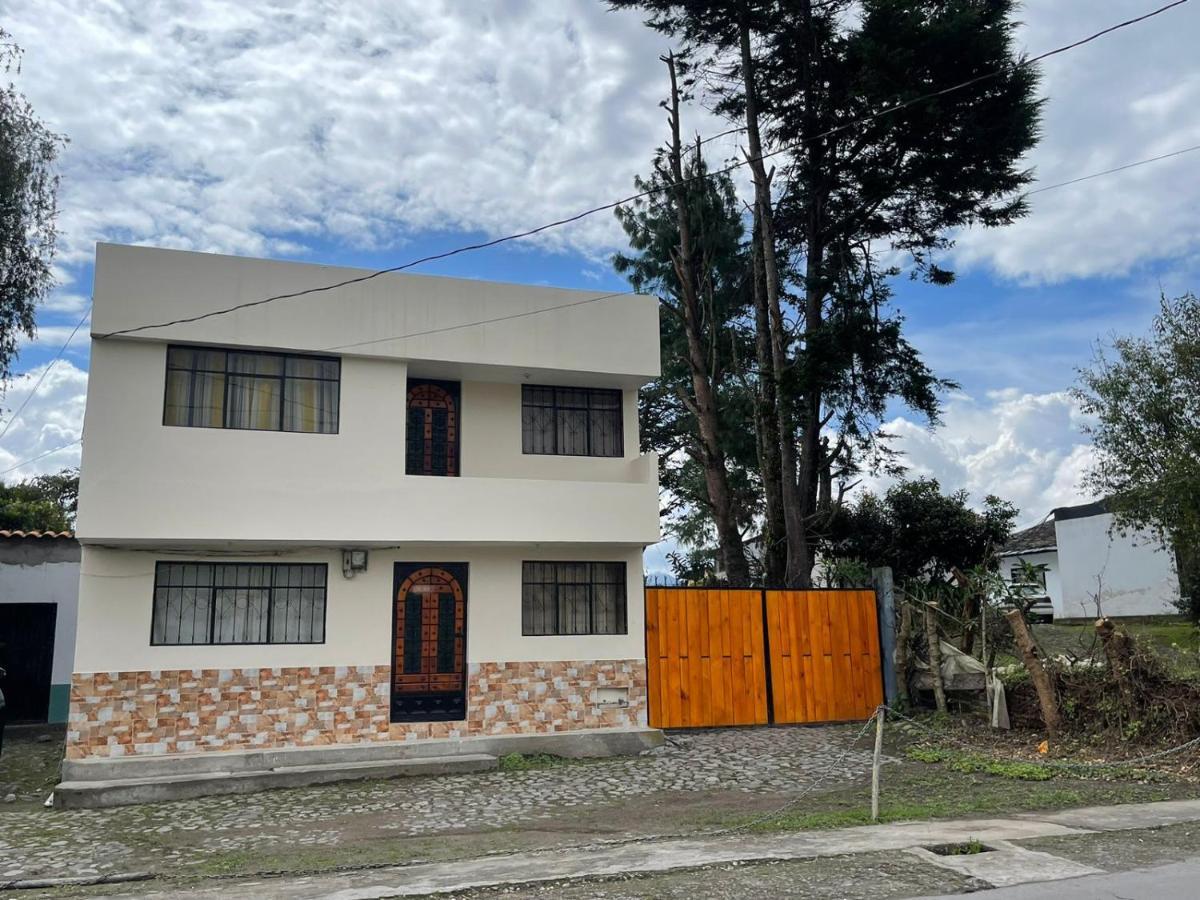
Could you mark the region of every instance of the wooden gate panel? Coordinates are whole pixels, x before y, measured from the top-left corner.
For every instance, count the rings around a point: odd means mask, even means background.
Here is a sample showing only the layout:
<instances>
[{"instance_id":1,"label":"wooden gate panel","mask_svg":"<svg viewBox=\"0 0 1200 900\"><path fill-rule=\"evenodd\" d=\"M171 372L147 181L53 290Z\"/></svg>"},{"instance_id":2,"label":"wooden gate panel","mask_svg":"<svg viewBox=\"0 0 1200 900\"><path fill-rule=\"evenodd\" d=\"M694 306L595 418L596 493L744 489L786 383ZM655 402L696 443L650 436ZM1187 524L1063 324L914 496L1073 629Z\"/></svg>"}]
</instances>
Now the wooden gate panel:
<instances>
[{"instance_id":1,"label":"wooden gate panel","mask_svg":"<svg viewBox=\"0 0 1200 900\"><path fill-rule=\"evenodd\" d=\"M774 719L777 724L863 720L883 701L874 591L767 591L766 598Z\"/></svg>"},{"instance_id":2,"label":"wooden gate panel","mask_svg":"<svg viewBox=\"0 0 1200 900\"><path fill-rule=\"evenodd\" d=\"M651 725L664 728L849 721L866 719L882 700L881 670L874 591L774 591L668 588L646 590L646 635Z\"/></svg>"},{"instance_id":3,"label":"wooden gate panel","mask_svg":"<svg viewBox=\"0 0 1200 900\"><path fill-rule=\"evenodd\" d=\"M650 589L646 590L646 643L650 692L650 724L662 728L763 724L768 722L763 643L762 592L751 590Z\"/></svg>"}]
</instances>

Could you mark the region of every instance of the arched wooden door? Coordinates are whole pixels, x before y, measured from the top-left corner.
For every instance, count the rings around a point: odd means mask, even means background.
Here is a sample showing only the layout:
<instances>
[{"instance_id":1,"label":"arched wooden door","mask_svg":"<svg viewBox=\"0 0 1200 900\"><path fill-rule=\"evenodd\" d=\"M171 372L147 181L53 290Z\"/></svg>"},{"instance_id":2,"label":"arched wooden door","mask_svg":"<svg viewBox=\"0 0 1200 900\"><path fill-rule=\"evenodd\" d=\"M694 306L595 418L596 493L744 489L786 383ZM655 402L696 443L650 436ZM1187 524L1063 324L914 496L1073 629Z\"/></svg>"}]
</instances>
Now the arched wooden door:
<instances>
[{"instance_id":1,"label":"arched wooden door","mask_svg":"<svg viewBox=\"0 0 1200 900\"><path fill-rule=\"evenodd\" d=\"M391 722L455 721L466 718L466 601L467 567L465 563L397 563L395 567L393 607L393 655L391 689Z\"/></svg>"}]
</instances>

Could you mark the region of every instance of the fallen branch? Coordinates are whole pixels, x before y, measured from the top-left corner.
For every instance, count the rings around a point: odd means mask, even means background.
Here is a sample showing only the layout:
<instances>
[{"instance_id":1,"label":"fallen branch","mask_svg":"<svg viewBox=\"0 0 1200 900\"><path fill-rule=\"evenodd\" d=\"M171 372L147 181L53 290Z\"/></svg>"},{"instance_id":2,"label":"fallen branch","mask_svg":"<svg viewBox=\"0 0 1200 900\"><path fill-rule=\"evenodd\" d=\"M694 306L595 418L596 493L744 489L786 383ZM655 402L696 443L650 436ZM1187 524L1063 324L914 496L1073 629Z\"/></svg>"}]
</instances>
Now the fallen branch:
<instances>
[{"instance_id":1,"label":"fallen branch","mask_svg":"<svg viewBox=\"0 0 1200 900\"><path fill-rule=\"evenodd\" d=\"M1056 738L1060 731L1061 718L1054 688L1038 654L1036 644L1021 610L1013 609L1004 614L1012 627L1016 644L1036 690L1044 724L1049 738Z\"/></svg>"}]
</instances>

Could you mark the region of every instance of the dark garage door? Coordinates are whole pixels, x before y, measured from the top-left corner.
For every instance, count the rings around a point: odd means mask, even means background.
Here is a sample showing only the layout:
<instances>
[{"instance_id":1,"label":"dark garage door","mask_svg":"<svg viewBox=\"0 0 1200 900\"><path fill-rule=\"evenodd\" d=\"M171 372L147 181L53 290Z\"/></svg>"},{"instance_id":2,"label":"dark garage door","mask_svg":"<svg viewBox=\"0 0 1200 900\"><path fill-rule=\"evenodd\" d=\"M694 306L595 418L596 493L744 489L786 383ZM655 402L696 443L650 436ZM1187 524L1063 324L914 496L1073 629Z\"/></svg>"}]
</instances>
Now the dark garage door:
<instances>
[{"instance_id":1,"label":"dark garage door","mask_svg":"<svg viewBox=\"0 0 1200 900\"><path fill-rule=\"evenodd\" d=\"M46 721L48 714L57 605L49 603L0 603L0 668L7 670L7 676L0 684L6 699L8 721Z\"/></svg>"}]
</instances>

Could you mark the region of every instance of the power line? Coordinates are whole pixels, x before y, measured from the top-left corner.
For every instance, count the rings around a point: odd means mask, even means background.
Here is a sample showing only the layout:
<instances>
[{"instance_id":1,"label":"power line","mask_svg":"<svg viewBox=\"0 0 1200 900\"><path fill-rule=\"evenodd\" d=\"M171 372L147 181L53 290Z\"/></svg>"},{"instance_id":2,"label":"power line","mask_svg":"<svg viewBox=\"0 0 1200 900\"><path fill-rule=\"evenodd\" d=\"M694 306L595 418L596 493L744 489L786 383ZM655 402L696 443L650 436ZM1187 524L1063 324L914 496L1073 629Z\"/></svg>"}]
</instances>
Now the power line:
<instances>
[{"instance_id":1,"label":"power line","mask_svg":"<svg viewBox=\"0 0 1200 900\"><path fill-rule=\"evenodd\" d=\"M3 439L13 424L20 416L30 401L35 396L46 377L59 361L76 334L90 315L92 305L90 302L87 309L53 359L43 370L36 383L16 411L5 424L3 430L0 430L0 439Z\"/></svg>"},{"instance_id":2,"label":"power line","mask_svg":"<svg viewBox=\"0 0 1200 900\"><path fill-rule=\"evenodd\" d=\"M277 301L330 291L409 269L428 263L530 237L636 201L655 194L698 180L729 173L753 162L761 161L897 112L922 102L946 95L1000 75L1012 69L1024 67L1091 42L1101 37L1159 15L1185 3L1190 0L1175 0L1148 13L1115 24L1078 40L942 89L924 94L886 107L879 111L754 158L747 158L720 169L688 177L679 182L652 188L527 230L429 255L401 264L322 286L270 296L191 316L116 330L96 336L106 338L194 322ZM741 130L731 129L708 140Z\"/></svg>"},{"instance_id":3,"label":"power line","mask_svg":"<svg viewBox=\"0 0 1200 900\"><path fill-rule=\"evenodd\" d=\"M563 309L581 306L616 297L633 295L638 292L632 289L598 296L582 300L519 313L431 329L322 348L319 352L326 352L440 333L471 327L522 318Z\"/></svg>"},{"instance_id":4,"label":"power line","mask_svg":"<svg viewBox=\"0 0 1200 900\"><path fill-rule=\"evenodd\" d=\"M1175 151L1122 165L1117 167L1038 188L1027 192L1027 196L1075 184L1103 176L1116 173L1155 162L1175 157L1200 150L1200 145L1195 145Z\"/></svg>"},{"instance_id":5,"label":"power line","mask_svg":"<svg viewBox=\"0 0 1200 900\"><path fill-rule=\"evenodd\" d=\"M37 456L16 464L6 469L0 471L0 475L4 475L58 452L69 448L82 442L82 438L80 437L68 443L42 453Z\"/></svg>"}]
</instances>

